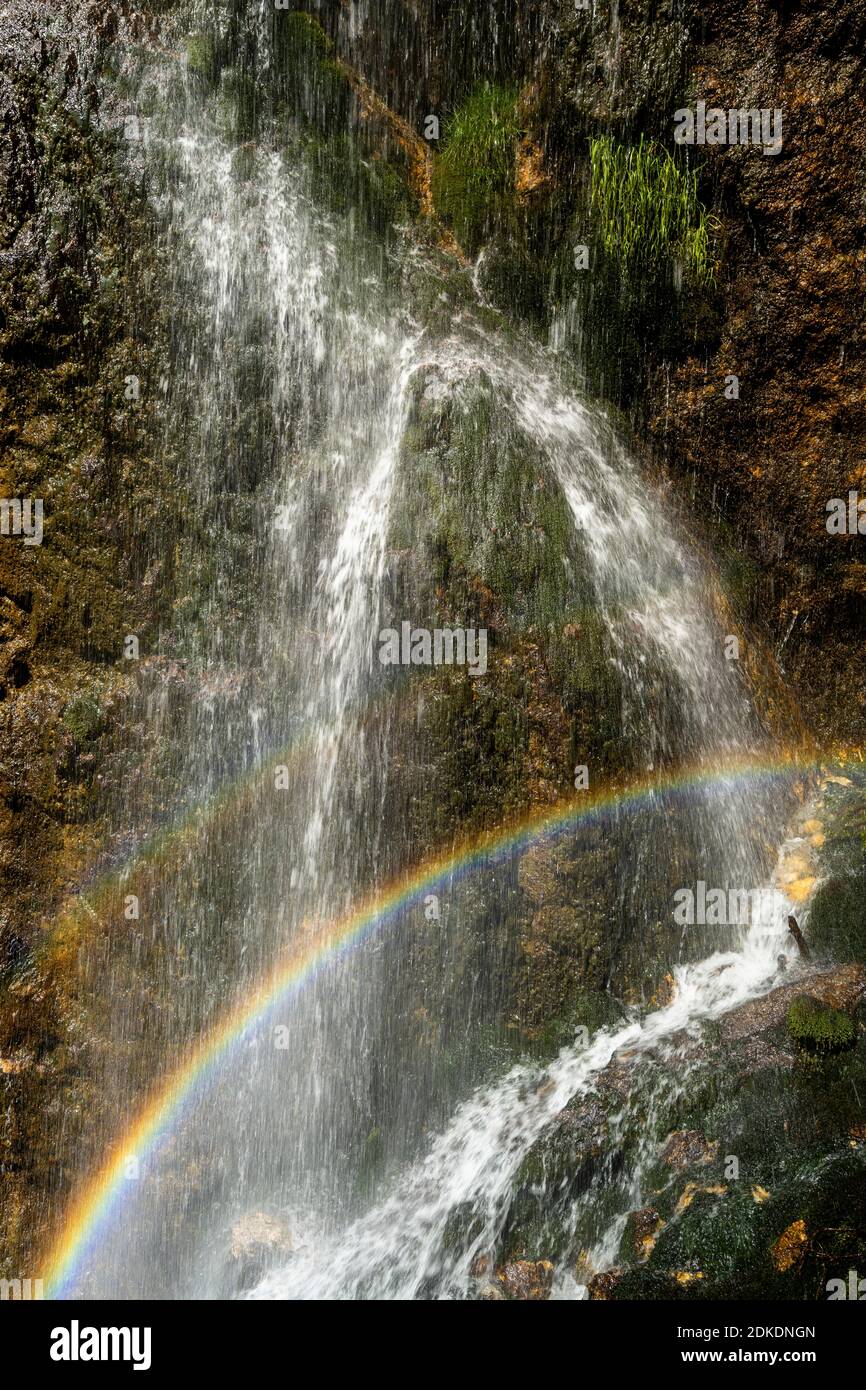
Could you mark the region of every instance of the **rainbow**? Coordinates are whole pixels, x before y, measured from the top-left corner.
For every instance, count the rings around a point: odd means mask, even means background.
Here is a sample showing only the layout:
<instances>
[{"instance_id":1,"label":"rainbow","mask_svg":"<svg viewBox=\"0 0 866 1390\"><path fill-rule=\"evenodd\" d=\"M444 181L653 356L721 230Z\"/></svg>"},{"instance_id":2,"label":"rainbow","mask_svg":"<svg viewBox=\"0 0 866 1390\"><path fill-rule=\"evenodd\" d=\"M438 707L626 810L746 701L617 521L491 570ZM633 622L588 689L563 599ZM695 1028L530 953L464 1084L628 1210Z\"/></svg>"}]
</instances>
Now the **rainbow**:
<instances>
[{"instance_id":1,"label":"rainbow","mask_svg":"<svg viewBox=\"0 0 866 1390\"><path fill-rule=\"evenodd\" d=\"M720 767L681 770L677 775L593 794L588 793L510 826L473 839L436 856L368 898L344 916L318 930L313 937L281 959L251 992L235 1003L215 1026L196 1042L162 1082L113 1146L97 1171L71 1201L61 1230L43 1262L45 1297L60 1299L71 1296L75 1281L94 1252L130 1187L126 1167L131 1154L141 1160L154 1150L176 1122L189 1099L214 1077L218 1067L269 1011L313 978L325 963L354 948L444 883L450 885L480 866L488 866L581 825L623 809L634 808L660 794L699 792L723 781L784 778L815 771L816 759L794 754L761 762L740 759Z\"/></svg>"}]
</instances>

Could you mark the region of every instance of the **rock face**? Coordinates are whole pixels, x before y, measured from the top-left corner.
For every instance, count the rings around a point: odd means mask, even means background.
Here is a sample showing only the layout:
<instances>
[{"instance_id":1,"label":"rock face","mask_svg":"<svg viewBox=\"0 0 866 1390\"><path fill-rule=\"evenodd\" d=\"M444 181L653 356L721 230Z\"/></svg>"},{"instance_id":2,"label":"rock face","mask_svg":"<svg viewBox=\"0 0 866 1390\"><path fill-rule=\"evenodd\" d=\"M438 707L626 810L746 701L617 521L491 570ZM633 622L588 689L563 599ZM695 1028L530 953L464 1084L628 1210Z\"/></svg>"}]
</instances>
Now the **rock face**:
<instances>
[{"instance_id":1,"label":"rock face","mask_svg":"<svg viewBox=\"0 0 866 1390\"><path fill-rule=\"evenodd\" d=\"M581 330L575 344L597 390L634 411L655 457L688 486L688 504L713 525L742 622L769 632L814 732L847 740L866 704L862 643L850 640L866 618L866 568L858 535L828 535L826 503L865 486L866 408L862 392L866 216L861 195L866 157L866 120L860 95L866 4L772 5L745 11L735 0L712 0L689 12L670 0L648 7L634 0L580 10L569 0L512 0L494 56L480 74L475 50L462 52L476 20L454 5L404 1L379 17L386 33L395 25L427 53L420 86L408 91L397 73L388 78L396 105L448 114L482 77L521 84L522 138L515 156L515 201L486 261L487 292L506 310L549 326L553 310L571 301ZM700 102L718 108L782 110L782 149L775 156L746 145L696 146L688 151L704 202L720 220L718 285L711 295L673 294L668 274L640 295L624 292L618 267L594 253L583 293L571 269L573 241L592 240L594 218L584 202L589 137L602 131L630 143L641 133L673 147L674 112ZM731 376L739 380L736 398L724 389Z\"/></svg>"},{"instance_id":2,"label":"rock face","mask_svg":"<svg viewBox=\"0 0 866 1390\"><path fill-rule=\"evenodd\" d=\"M692 1166L711 1163L718 1153L718 1141L710 1142L697 1131L675 1131L668 1139L660 1155L662 1162L676 1169L685 1169Z\"/></svg>"},{"instance_id":3,"label":"rock face","mask_svg":"<svg viewBox=\"0 0 866 1390\"><path fill-rule=\"evenodd\" d=\"M694 53L694 97L715 106L755 104L783 109L784 146L781 156L764 158L744 149L707 150L707 177L716 184L727 236L718 327L713 340L678 362L668 380L670 392L652 424L659 443L677 469L695 470L707 494L714 491L720 512L762 567L761 594L785 648L783 659L789 676L807 701L814 729L849 735L864 710L862 667L851 655L850 634L866 617L866 571L857 536L828 536L826 503L863 486L862 462L866 448L866 404L862 390L866 210L858 192L866 172L866 124L857 72L866 30L866 6L773 7L748 13L726 0L702 6L703 41ZM727 401L721 388L729 372L740 377L740 400Z\"/></svg>"},{"instance_id":4,"label":"rock face","mask_svg":"<svg viewBox=\"0 0 866 1390\"><path fill-rule=\"evenodd\" d=\"M574 126L591 131L601 112L626 139L638 128L670 144L675 109L682 107L763 108L782 110L782 153L771 157L746 146L704 146L688 151L699 171L702 196L722 219L721 266L717 292L700 308L683 300L680 328L658 351L658 319L633 336L605 334L605 389L630 389L665 465L697 487L697 508L731 539L739 558L728 570L740 592L745 620L763 619L780 645L784 667L815 732L848 740L862 720L866 698L862 643L851 642L866 618L866 570L859 536L827 534L827 503L863 487L866 409L862 387L866 213L861 195L866 157L866 119L860 93L866 5L768 6L745 11L735 0L710 0L685 21L669 3L647 9L629 1L618 6L621 71L614 97L605 81L603 40L564 4L550 7L563 17L562 46L554 46L540 70L557 95L543 108L549 149L569 110ZM649 372L643 380L626 381L635 346L648 352ZM738 377L739 398L726 398L726 378ZM623 358L620 374L610 359Z\"/></svg>"},{"instance_id":5,"label":"rock face","mask_svg":"<svg viewBox=\"0 0 866 1390\"><path fill-rule=\"evenodd\" d=\"M723 1042L729 1044L767 1032L783 1023L793 1002L799 997L807 995L825 1006L849 1012L853 1012L866 996L866 965L853 964L818 973L811 973L801 977L796 983L780 988L732 1011L721 1020L720 1031Z\"/></svg>"},{"instance_id":6,"label":"rock face","mask_svg":"<svg viewBox=\"0 0 866 1390\"><path fill-rule=\"evenodd\" d=\"M135 632L145 650L156 608L165 601L167 574L139 569L142 536L155 519L162 526L171 512L171 482L149 454L156 394L148 390L161 340L149 219L144 196L121 175L116 156L118 129L103 71L119 17L104 7L64 0L48 13L30 0L13 0L0 15L0 206L0 496L42 503L42 543L30 545L14 534L0 539L0 1053L12 1057L0 1080L6 1122L0 1129L0 1273L17 1274L41 1236L31 1203L53 1185L48 1135L60 1132L60 1096L73 1143L81 1099L85 1043L66 1034L75 990L75 946L71 940L46 950L46 932L59 905L76 885L98 839L110 728L121 720L128 682L123 659L124 635ZM127 32L145 38L148 23L125 6ZM136 403L126 397L133 374L144 386Z\"/></svg>"}]
</instances>

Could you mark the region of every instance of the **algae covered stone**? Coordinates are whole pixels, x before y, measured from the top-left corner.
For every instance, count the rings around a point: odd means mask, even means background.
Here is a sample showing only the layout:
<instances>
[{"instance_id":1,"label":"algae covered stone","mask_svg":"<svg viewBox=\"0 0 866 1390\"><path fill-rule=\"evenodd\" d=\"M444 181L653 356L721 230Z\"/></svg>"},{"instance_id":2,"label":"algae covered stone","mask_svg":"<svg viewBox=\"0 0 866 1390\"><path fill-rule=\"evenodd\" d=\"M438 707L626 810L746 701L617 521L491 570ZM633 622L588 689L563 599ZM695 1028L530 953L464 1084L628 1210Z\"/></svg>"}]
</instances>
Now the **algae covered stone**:
<instances>
[{"instance_id":1,"label":"algae covered stone","mask_svg":"<svg viewBox=\"0 0 866 1390\"><path fill-rule=\"evenodd\" d=\"M857 1038L857 1028L854 1019L840 1010L822 1005L810 996L805 995L797 998L790 1005L787 1016L788 1032L802 1053L818 1056L826 1056L848 1050L855 1045Z\"/></svg>"}]
</instances>

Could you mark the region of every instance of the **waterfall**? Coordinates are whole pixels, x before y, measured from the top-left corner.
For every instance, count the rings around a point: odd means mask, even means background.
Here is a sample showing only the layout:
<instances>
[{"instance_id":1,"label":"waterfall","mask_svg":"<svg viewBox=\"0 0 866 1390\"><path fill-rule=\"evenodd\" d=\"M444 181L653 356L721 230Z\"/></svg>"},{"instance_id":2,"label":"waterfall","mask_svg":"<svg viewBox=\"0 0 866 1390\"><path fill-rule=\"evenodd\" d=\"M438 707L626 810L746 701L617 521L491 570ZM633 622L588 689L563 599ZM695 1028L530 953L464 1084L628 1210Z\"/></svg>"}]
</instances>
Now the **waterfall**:
<instances>
[{"instance_id":1,"label":"waterfall","mask_svg":"<svg viewBox=\"0 0 866 1390\"><path fill-rule=\"evenodd\" d=\"M394 799L395 764L412 757L397 726L396 697L377 660L379 630L400 623L400 564L389 538L408 489L406 438L419 392L460 406L468 383L483 383L510 438L537 455L571 512L573 541L604 628L606 657L623 697L615 718L641 775L660 779L638 813L622 811L617 832L634 854L618 888L620 917L640 931L660 857L668 869L667 890L686 882L684 865L702 865L719 886L755 888L770 881L766 826L780 832L764 791L724 772L733 759L767 755L767 736L725 648L712 578L675 521L661 486L646 479L602 410L581 398L557 354L497 326L472 291L444 328L432 328L407 285L414 275L439 284L442 254L403 228L382 240L362 228L355 207L330 207L321 196L315 151L277 135L277 116L261 115L254 134L236 127L249 84L268 82L273 13L255 4L227 7L222 40L238 24L254 78L237 63L207 90L188 60L165 59L135 71L140 108L153 112L146 149L132 152L150 182L176 309L173 359L165 392L163 446L178 455L179 484L190 506L189 604L180 606L165 648L182 665L181 694L159 673L143 686L144 718L173 759L171 782L194 827L182 864L158 884L152 948L167 1005L149 1014L148 1057L165 1067L229 1000L248 992L281 952L407 867ZM680 1035L771 985L784 932L784 903L703 958L679 964L674 1003L566 1046L544 1066L494 1055L493 1062L411 1041L400 1010L421 950L409 930L377 935L356 952L332 957L188 1104L172 1138L149 1161L79 1283L89 1296L211 1296L240 1292L226 1253L234 1223L265 1210L291 1229L295 1253L276 1250L255 1297L469 1297L476 1285L473 1267L497 1245L521 1163L548 1125L624 1051L645 1101ZM509 870L485 873L454 891L452 912L424 966L429 997L448 995L466 954L470 914L492 921L515 886ZM562 1216L605 1264L624 1216L638 1201L644 1155L602 1181ZM493 928L449 1004L467 1038L502 1027L501 966L515 946ZM126 1104L141 1083L141 1023L119 997L104 1081ZM685 763L708 773L682 818L664 779ZM235 786L245 788L222 820L199 823L203 808ZM467 1239L450 1239L454 1216L471 1206L474 1223ZM117 815L147 820L150 792L133 808L125 795Z\"/></svg>"}]
</instances>

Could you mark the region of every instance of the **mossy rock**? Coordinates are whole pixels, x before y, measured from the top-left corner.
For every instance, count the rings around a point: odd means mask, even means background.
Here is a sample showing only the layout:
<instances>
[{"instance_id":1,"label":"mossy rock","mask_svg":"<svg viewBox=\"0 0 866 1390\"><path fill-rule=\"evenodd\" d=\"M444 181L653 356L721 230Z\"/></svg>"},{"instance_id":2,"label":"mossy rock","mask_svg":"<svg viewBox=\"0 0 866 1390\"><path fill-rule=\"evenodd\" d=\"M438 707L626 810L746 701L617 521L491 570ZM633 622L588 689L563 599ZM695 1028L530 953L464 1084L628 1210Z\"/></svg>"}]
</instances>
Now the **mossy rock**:
<instances>
[{"instance_id":1,"label":"mossy rock","mask_svg":"<svg viewBox=\"0 0 866 1390\"><path fill-rule=\"evenodd\" d=\"M553 1057L561 1048L574 1042L577 1029L583 1027L588 1029L591 1036L603 1028L614 1028L623 1024L626 1017L626 1010L619 1000L605 990L581 987L577 987L566 1007L558 1016L548 1019L538 1036L532 1040L531 1049L534 1056Z\"/></svg>"},{"instance_id":2,"label":"mossy rock","mask_svg":"<svg viewBox=\"0 0 866 1390\"><path fill-rule=\"evenodd\" d=\"M441 1240L443 1249L452 1254L469 1249L482 1233L485 1225L483 1213L476 1204L470 1201L464 1201L452 1210L447 1219Z\"/></svg>"},{"instance_id":3,"label":"mossy rock","mask_svg":"<svg viewBox=\"0 0 866 1390\"><path fill-rule=\"evenodd\" d=\"M808 918L809 940L815 952L839 962L866 961L866 872L850 877L832 877L817 890Z\"/></svg>"},{"instance_id":4,"label":"mossy rock","mask_svg":"<svg viewBox=\"0 0 866 1390\"><path fill-rule=\"evenodd\" d=\"M395 165L380 157L367 157L355 137L344 131L325 140L310 143L306 150L307 162L313 173L312 190L317 201L328 209L331 214L359 216L377 237L386 237L392 225L402 222L412 214L413 202L405 177Z\"/></svg>"},{"instance_id":5,"label":"mossy rock","mask_svg":"<svg viewBox=\"0 0 866 1390\"><path fill-rule=\"evenodd\" d=\"M662 1230L647 1266L630 1269L617 1285L613 1297L618 1300L669 1299L731 1299L736 1300L825 1299L829 1278L847 1278L848 1269L866 1264L866 1148L838 1151L800 1165L784 1183L772 1189L766 1199L757 1203L747 1183L732 1184L724 1195L701 1194L681 1215ZM674 1275L680 1271L703 1275L680 1284Z\"/></svg>"},{"instance_id":6,"label":"mossy rock","mask_svg":"<svg viewBox=\"0 0 866 1390\"><path fill-rule=\"evenodd\" d=\"M333 45L321 26L311 15L298 11L275 15L272 90L278 101L285 103L295 119L306 122L327 135L338 133L346 128L351 101L351 90L346 76L335 59Z\"/></svg>"},{"instance_id":7,"label":"mossy rock","mask_svg":"<svg viewBox=\"0 0 866 1390\"><path fill-rule=\"evenodd\" d=\"M547 309L547 294L550 277L549 266L545 257L536 253L524 237L500 235L485 247L484 254L478 265L479 280L486 297L513 320L526 322L529 326L544 322Z\"/></svg>"},{"instance_id":8,"label":"mossy rock","mask_svg":"<svg viewBox=\"0 0 866 1390\"><path fill-rule=\"evenodd\" d=\"M98 700L92 694L82 694L75 697L67 706L63 716L63 725L78 745L83 745L98 737L103 727L103 713Z\"/></svg>"},{"instance_id":9,"label":"mossy rock","mask_svg":"<svg viewBox=\"0 0 866 1390\"><path fill-rule=\"evenodd\" d=\"M207 34L194 34L187 40L187 61L189 69L205 78L209 81L214 79L218 72L216 49L212 36Z\"/></svg>"},{"instance_id":10,"label":"mossy rock","mask_svg":"<svg viewBox=\"0 0 866 1390\"><path fill-rule=\"evenodd\" d=\"M809 996L804 995L794 1000L788 1009L787 1020L788 1032L802 1053L814 1056L827 1056L849 1050L855 1046L857 1039L857 1025L852 1017L840 1010L824 1006Z\"/></svg>"},{"instance_id":11,"label":"mossy rock","mask_svg":"<svg viewBox=\"0 0 866 1390\"><path fill-rule=\"evenodd\" d=\"M861 763L848 761L832 770L844 779L826 784L821 817L824 824L826 839L822 851L822 861L829 876L850 877L862 875L866 882L866 769ZM866 912L861 916L866 920Z\"/></svg>"},{"instance_id":12,"label":"mossy rock","mask_svg":"<svg viewBox=\"0 0 866 1390\"><path fill-rule=\"evenodd\" d=\"M570 575L581 575L582 567L573 521L563 493L532 440L505 419L491 381L480 371L457 391L442 393L435 375L418 383L412 415L403 441L403 492L390 539L394 549L410 551L423 536L423 552L413 567L415 585L445 592L449 604L458 612L474 582L493 593L508 625L513 631L562 625L580 616L591 639L591 667L598 669L598 627L588 611L588 601Z\"/></svg>"}]
</instances>

